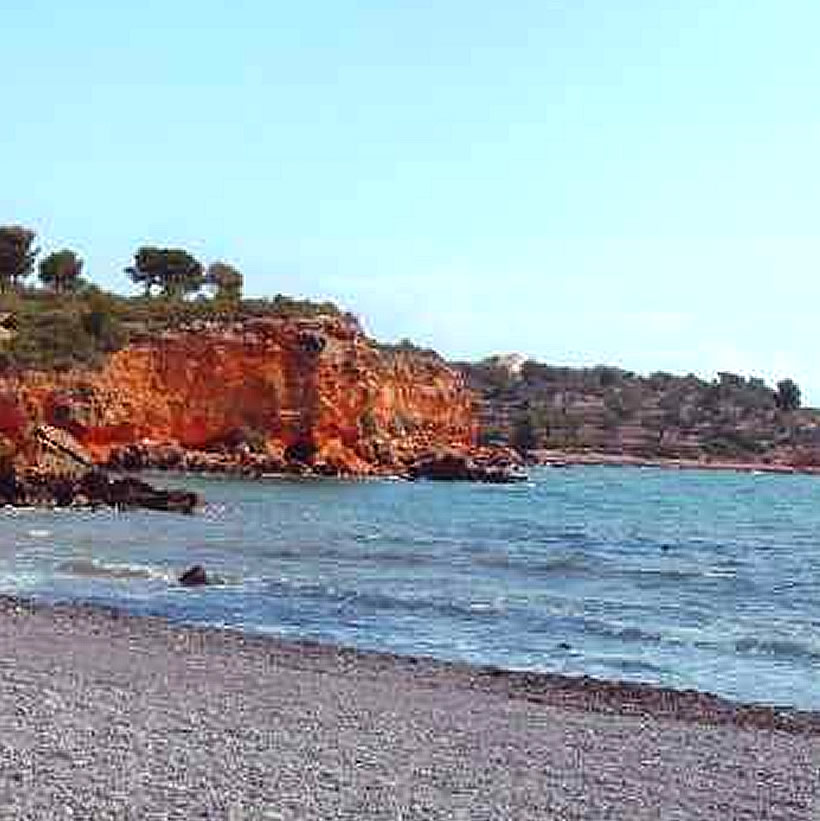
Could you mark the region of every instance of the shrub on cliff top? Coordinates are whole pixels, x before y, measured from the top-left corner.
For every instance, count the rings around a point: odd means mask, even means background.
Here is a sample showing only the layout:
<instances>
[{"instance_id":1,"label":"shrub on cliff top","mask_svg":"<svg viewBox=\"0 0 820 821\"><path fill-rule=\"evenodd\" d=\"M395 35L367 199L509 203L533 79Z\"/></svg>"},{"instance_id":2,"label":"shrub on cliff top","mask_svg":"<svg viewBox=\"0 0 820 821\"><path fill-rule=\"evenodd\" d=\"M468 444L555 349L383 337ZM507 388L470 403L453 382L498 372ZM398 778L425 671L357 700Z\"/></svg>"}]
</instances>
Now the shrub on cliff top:
<instances>
[{"instance_id":1,"label":"shrub on cliff top","mask_svg":"<svg viewBox=\"0 0 820 821\"><path fill-rule=\"evenodd\" d=\"M34 271L34 263L39 250L34 245L35 232L21 226L0 226L0 291L5 292L20 285Z\"/></svg>"},{"instance_id":2,"label":"shrub on cliff top","mask_svg":"<svg viewBox=\"0 0 820 821\"><path fill-rule=\"evenodd\" d=\"M40 262L38 276L43 284L57 293L65 293L74 291L81 285L82 277L83 260L73 251L68 249L51 253Z\"/></svg>"},{"instance_id":3,"label":"shrub on cliff top","mask_svg":"<svg viewBox=\"0 0 820 821\"><path fill-rule=\"evenodd\" d=\"M111 297L93 286L86 286L70 297L48 291L27 290L12 294L4 294L0 300L0 310L12 312L15 320L15 334L3 345L1 361L2 369L28 369L47 370L62 369L77 365L95 366L102 362L105 354L118 349L128 340L118 314L117 299Z\"/></svg>"},{"instance_id":4,"label":"shrub on cliff top","mask_svg":"<svg viewBox=\"0 0 820 821\"><path fill-rule=\"evenodd\" d=\"M173 248L159 248L144 246L139 249L135 255L133 265L126 268L126 272L135 284L142 285L146 296L150 296L153 288L157 288L163 296L174 299L181 299L188 294L196 293L204 283L203 265L185 250Z\"/></svg>"},{"instance_id":5,"label":"shrub on cliff top","mask_svg":"<svg viewBox=\"0 0 820 821\"><path fill-rule=\"evenodd\" d=\"M205 278L205 284L214 290L214 299L224 304L235 305L241 300L243 281L243 275L234 267L224 262L214 262L208 268Z\"/></svg>"},{"instance_id":6,"label":"shrub on cliff top","mask_svg":"<svg viewBox=\"0 0 820 821\"><path fill-rule=\"evenodd\" d=\"M801 391L797 384L792 380L787 378L778 382L776 398L777 406L782 410L790 411L799 409L801 402Z\"/></svg>"}]
</instances>

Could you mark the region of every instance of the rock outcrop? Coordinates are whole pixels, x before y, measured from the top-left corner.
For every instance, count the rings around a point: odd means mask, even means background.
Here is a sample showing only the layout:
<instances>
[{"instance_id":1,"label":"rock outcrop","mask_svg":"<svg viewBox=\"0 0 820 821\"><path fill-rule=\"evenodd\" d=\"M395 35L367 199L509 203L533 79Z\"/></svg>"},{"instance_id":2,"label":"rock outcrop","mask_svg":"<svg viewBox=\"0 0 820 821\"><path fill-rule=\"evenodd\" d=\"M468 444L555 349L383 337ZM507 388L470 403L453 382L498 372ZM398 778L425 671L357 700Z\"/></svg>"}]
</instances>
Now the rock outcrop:
<instances>
[{"instance_id":1,"label":"rock outcrop","mask_svg":"<svg viewBox=\"0 0 820 821\"><path fill-rule=\"evenodd\" d=\"M63 507L103 505L120 508L140 507L156 510L191 514L200 502L198 495L189 491L159 489L133 477L113 477L95 467L89 455L79 443L67 432L47 425L38 425L31 430L24 457L14 458L6 447L4 462L0 467L0 504L19 506L27 505Z\"/></svg>"},{"instance_id":2,"label":"rock outcrop","mask_svg":"<svg viewBox=\"0 0 820 821\"><path fill-rule=\"evenodd\" d=\"M405 474L423 453L442 446L464 451L472 448L477 432L474 396L464 385L462 376L433 354L380 348L363 334L356 324L331 315L308 319L260 318L241 321L201 323L137 340L109 357L100 370L78 369L60 373L29 372L0 379L0 433L24 461L37 444L30 432L43 423L72 434L98 465L232 471L248 475L285 471L340 475Z\"/></svg>"},{"instance_id":3,"label":"rock outcrop","mask_svg":"<svg viewBox=\"0 0 820 821\"><path fill-rule=\"evenodd\" d=\"M515 452L504 449L495 450L489 449L477 450L473 452L451 449L444 449L424 454L410 466L409 477L436 480L474 481L498 484L504 484L527 480L527 476L523 469L521 461Z\"/></svg>"},{"instance_id":4,"label":"rock outcrop","mask_svg":"<svg viewBox=\"0 0 820 821\"><path fill-rule=\"evenodd\" d=\"M101 471L93 470L78 476L30 467L22 470L14 469L0 474L0 505L54 507L82 507L107 506L123 509L136 508L187 514L193 513L200 501L196 493L182 490L159 489L143 481L130 477L119 478L110 476Z\"/></svg>"}]
</instances>

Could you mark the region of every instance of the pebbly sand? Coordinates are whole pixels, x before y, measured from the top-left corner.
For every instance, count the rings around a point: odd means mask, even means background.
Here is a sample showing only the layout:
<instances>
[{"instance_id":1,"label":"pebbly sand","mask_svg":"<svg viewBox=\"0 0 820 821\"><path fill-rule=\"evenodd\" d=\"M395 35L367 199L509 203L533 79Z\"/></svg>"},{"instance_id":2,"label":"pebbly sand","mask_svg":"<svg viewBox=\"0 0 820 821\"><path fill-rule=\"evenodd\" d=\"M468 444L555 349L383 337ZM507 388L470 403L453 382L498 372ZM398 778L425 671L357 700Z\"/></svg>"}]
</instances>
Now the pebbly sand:
<instances>
[{"instance_id":1,"label":"pebbly sand","mask_svg":"<svg viewBox=\"0 0 820 821\"><path fill-rule=\"evenodd\" d=\"M4 597L0 602L0 819L397 819L474 819L695 820L820 819L820 714L737 706L708 696L554 676L520 674L192 628L77 605L42 606Z\"/></svg>"}]
</instances>

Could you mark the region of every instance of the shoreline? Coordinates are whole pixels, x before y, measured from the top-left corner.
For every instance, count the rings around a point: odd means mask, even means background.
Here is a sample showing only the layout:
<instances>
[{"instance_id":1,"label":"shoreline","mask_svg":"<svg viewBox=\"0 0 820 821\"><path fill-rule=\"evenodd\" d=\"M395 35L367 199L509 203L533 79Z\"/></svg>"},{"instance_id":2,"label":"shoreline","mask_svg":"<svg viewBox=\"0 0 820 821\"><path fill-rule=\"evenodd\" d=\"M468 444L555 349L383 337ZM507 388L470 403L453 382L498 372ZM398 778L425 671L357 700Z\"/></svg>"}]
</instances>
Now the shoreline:
<instances>
[{"instance_id":1,"label":"shoreline","mask_svg":"<svg viewBox=\"0 0 820 821\"><path fill-rule=\"evenodd\" d=\"M731 704L702 694L539 674L524 674L183 625L113 609L79 604L44 604L4 595L0 600L0 819L42 821L58 818L129 821L204 818L232 821L388 821L462 821L470 818L581 821L615 818L650 821L660 818L737 819L809 819L820 809L820 714Z\"/></svg>"},{"instance_id":2,"label":"shoreline","mask_svg":"<svg viewBox=\"0 0 820 821\"><path fill-rule=\"evenodd\" d=\"M762 473L780 475L799 475L820 476L820 466L801 466L784 463L754 462L727 460L647 457L592 451L541 450L537 452L532 465L537 466L560 467L583 466L646 467L676 470L700 470L745 473Z\"/></svg>"},{"instance_id":3,"label":"shoreline","mask_svg":"<svg viewBox=\"0 0 820 821\"><path fill-rule=\"evenodd\" d=\"M0 594L0 620L25 613L71 621L96 627L102 624L125 626L138 632L186 635L221 649L250 648L290 661L298 659L300 663L340 665L344 673L352 664L371 673L389 668L415 678L435 679L439 676L460 687L540 704L570 709L628 716L637 714L654 718L717 726L722 725L820 735L820 710L802 709L790 705L735 701L713 693L692 689L677 689L656 684L538 671L530 671L359 648L308 639L288 638L265 633L172 620L164 616L136 614L122 607L75 601L46 602L14 595Z\"/></svg>"},{"instance_id":4,"label":"shoreline","mask_svg":"<svg viewBox=\"0 0 820 821\"><path fill-rule=\"evenodd\" d=\"M739 461L730 460L648 457L592 451L540 450L535 452L533 457L523 463L524 470L530 467L543 467L566 468L580 466L655 468L667 470L692 470L794 476L820 476L820 466L805 466L782 463ZM335 481L419 481L406 474L388 472L384 473L350 474L332 475L316 472L277 471L267 472L243 472L234 466L204 469L152 465L145 467L128 469L104 467L115 474L128 475L159 475L163 474L207 478L223 478L252 482L263 480L321 481L329 479Z\"/></svg>"}]
</instances>

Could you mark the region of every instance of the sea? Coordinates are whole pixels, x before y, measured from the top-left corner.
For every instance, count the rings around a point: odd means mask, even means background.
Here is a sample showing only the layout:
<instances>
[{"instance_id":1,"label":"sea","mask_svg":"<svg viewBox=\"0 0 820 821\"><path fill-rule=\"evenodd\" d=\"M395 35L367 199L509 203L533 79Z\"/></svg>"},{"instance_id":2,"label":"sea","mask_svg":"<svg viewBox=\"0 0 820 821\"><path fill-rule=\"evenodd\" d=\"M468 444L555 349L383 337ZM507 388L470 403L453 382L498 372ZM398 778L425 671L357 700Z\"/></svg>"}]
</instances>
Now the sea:
<instances>
[{"instance_id":1,"label":"sea","mask_svg":"<svg viewBox=\"0 0 820 821\"><path fill-rule=\"evenodd\" d=\"M177 621L504 668L642 682L714 693L736 701L820 710L820 477L602 466L531 469L529 482L509 485L433 482L268 479L242 481L231 478L157 474L146 477L156 484L194 489L206 499L202 511L192 516L146 511L0 509L0 592L47 602L68 601L103 604ZM179 574L199 563L218 583L196 590L178 585Z\"/></svg>"}]
</instances>

